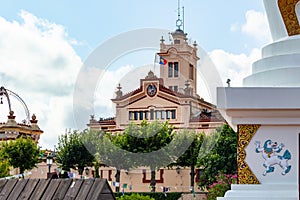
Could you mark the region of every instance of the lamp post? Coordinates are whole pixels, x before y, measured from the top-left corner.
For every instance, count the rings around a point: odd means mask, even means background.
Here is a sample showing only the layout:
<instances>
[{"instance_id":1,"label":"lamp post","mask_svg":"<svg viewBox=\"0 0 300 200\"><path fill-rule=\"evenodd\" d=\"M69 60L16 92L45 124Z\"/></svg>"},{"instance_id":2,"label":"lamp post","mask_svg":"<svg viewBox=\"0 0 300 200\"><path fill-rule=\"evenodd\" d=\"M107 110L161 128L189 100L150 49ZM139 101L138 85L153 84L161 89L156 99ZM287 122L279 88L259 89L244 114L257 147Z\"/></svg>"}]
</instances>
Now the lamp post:
<instances>
[{"instance_id":1,"label":"lamp post","mask_svg":"<svg viewBox=\"0 0 300 200\"><path fill-rule=\"evenodd\" d=\"M202 180L201 176L202 176L204 170L204 166L202 165L196 170L198 171L197 174L197 182L199 182L200 183L205 181L206 180ZM200 185L200 190L203 191L203 189Z\"/></svg>"},{"instance_id":2,"label":"lamp post","mask_svg":"<svg viewBox=\"0 0 300 200\"><path fill-rule=\"evenodd\" d=\"M48 166L48 176L46 177L50 178L51 168L53 162L53 158L50 154L48 157L47 155L46 163Z\"/></svg>"}]
</instances>

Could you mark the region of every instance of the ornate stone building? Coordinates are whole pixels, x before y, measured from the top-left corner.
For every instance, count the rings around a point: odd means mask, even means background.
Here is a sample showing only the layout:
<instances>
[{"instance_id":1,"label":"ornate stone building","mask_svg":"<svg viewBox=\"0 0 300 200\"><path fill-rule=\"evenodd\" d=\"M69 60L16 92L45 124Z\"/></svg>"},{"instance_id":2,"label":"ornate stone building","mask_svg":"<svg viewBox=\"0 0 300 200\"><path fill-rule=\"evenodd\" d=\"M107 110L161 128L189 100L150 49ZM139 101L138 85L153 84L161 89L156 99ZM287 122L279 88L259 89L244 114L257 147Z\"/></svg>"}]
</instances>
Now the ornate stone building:
<instances>
[{"instance_id":1,"label":"ornate stone building","mask_svg":"<svg viewBox=\"0 0 300 200\"><path fill-rule=\"evenodd\" d=\"M168 45L162 37L160 44L160 51L157 55L160 63L160 75L159 79L151 70L145 78L141 79L139 87L131 92L123 95L121 84L117 88L116 97L112 100L116 107L116 113L115 117L104 119L95 120L94 116L91 116L88 126L92 129L99 130L104 130L112 132L121 131L131 122L140 123L144 120L151 121L157 120L162 121L167 121L177 129L193 129L199 131L209 132L224 123L223 119L216 109L216 106L206 101L197 94L197 62L199 58L197 55L197 44L189 44L187 34L179 28L171 34L174 40Z\"/></svg>"},{"instance_id":2,"label":"ornate stone building","mask_svg":"<svg viewBox=\"0 0 300 200\"><path fill-rule=\"evenodd\" d=\"M31 137L34 141L38 142L40 136L43 132L39 127L37 123L38 121L33 113L31 119L29 119L29 111L24 101L15 93L1 86L0 90L1 104L3 104L3 97L6 97L8 103L9 111L7 122L1 122L0 125L0 139L1 141L14 140L19 137L23 136L27 136ZM17 98L17 99L23 106L26 114L27 120L23 120L21 123L17 123L15 119L14 113L11 108L11 102L9 96L13 96Z\"/></svg>"},{"instance_id":3,"label":"ornate stone building","mask_svg":"<svg viewBox=\"0 0 300 200\"><path fill-rule=\"evenodd\" d=\"M224 124L224 120L216 109L216 106L206 101L197 94L197 67L197 63L200 58L197 55L197 43L189 44L186 33L178 27L171 35L173 38L173 42L167 44L163 37L160 41L160 50L157 54L160 66L160 77L156 76L153 71L149 71L145 78L140 79L140 83L136 89L126 94L122 93L122 88L120 84L117 88L116 95L112 100L116 107L116 112L114 117L96 120L94 116L92 115L88 124L88 128L96 130L103 130L109 132L121 132L132 122L139 124L144 120L151 122L156 120L161 121L167 121L177 129L188 129L200 132L210 133L220 126ZM178 168L172 169L163 168L156 172L156 186L158 191L167 186L173 191L184 192L190 192L191 188L190 183L190 168ZM150 175L150 171L144 167L128 171L122 171L121 183L115 183L118 185L132 185L132 190L125 189L128 191L149 191ZM100 170L101 177L113 182L116 170L110 167L102 167ZM199 180L199 175L202 169L196 169L195 183ZM199 192L199 190L195 188L195 191Z\"/></svg>"}]
</instances>

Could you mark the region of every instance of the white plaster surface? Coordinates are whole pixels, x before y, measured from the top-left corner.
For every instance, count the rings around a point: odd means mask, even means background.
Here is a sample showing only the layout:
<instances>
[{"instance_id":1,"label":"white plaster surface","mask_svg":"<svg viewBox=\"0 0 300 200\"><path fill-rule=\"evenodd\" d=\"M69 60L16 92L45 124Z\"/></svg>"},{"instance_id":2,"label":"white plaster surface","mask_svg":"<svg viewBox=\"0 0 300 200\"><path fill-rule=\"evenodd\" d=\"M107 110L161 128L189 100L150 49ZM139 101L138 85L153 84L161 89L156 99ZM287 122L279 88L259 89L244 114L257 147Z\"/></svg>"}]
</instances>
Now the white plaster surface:
<instances>
[{"instance_id":1,"label":"white plaster surface","mask_svg":"<svg viewBox=\"0 0 300 200\"><path fill-rule=\"evenodd\" d=\"M298 184L298 173L299 169L298 162L299 154L298 150L299 144L295 138L298 138L300 130L300 126L284 126L274 125L272 126L261 126L256 133L245 150L247 155L245 160L248 164L252 171L259 180L261 184L272 184L276 183L285 184ZM255 141L259 141L263 147L265 140L271 140L278 143L278 145L282 142L285 146L282 151L276 154L282 156L285 150L288 150L291 154L291 160L288 161L289 165L291 165L291 169L290 172L284 175L281 174L282 170L279 165L274 165L275 171L271 173L267 173L264 177L263 174L266 168L263 166L264 160L261 153L256 153L255 150L256 148Z\"/></svg>"},{"instance_id":2,"label":"white plaster surface","mask_svg":"<svg viewBox=\"0 0 300 200\"><path fill-rule=\"evenodd\" d=\"M273 42L269 44L262 48L262 58L259 60L253 63L252 70L252 74L243 80L243 85L246 87L269 87L267 86L276 87L300 87L300 79L298 78L300 71L300 35L288 36L287 31L282 18L278 5L278 0L264 0L264 3L268 19L270 29L273 40ZM299 10L300 8L299 3L295 8L298 17L300 12Z\"/></svg>"},{"instance_id":3,"label":"white plaster surface","mask_svg":"<svg viewBox=\"0 0 300 200\"><path fill-rule=\"evenodd\" d=\"M299 165L299 143L300 121L300 87L254 87L232 88L217 88L217 103L219 110L230 125L236 128L238 124L260 124L261 126L246 148L246 158L245 160L253 172L261 183L260 185L233 185L232 189L226 193L225 198L218 198L218 200L232 200L241 199L245 200L252 199L258 200L263 199L271 199L294 200L298 199ZM285 146L279 155L283 155L284 150L289 150L292 157L289 163L292 167L290 172L283 176L281 173L281 168L276 164L274 172L263 176L265 169L263 166L264 160L261 153L255 153L255 141L260 141L261 147L268 138L277 143L283 143Z\"/></svg>"},{"instance_id":4,"label":"white plaster surface","mask_svg":"<svg viewBox=\"0 0 300 200\"><path fill-rule=\"evenodd\" d=\"M217 200L298 200L298 195L297 188L298 190L298 185L294 184L275 184L253 185L241 185L233 184L235 185L231 185L231 190L227 192L226 193L224 197L218 197Z\"/></svg>"},{"instance_id":5,"label":"white plaster surface","mask_svg":"<svg viewBox=\"0 0 300 200\"><path fill-rule=\"evenodd\" d=\"M261 184L257 185L233 185L230 191L226 192L225 197L217 198L219 200L264 200L268 199L277 200L295 200L299 198L299 146L300 118L300 37L299 35L289 37L278 6L278 0L263 0L265 7L268 19L273 42L262 48L262 58L252 64L252 74L244 79L244 88L217 88L217 105L220 112L229 124L237 131L237 125L242 124L259 124L261 126L256 133L246 148L246 158L245 160ZM287 162L292 166L289 173L282 175L280 166L274 165L276 171L263 175L265 168L263 165L264 159L260 153L256 153L255 148L256 148L255 141L259 141L263 145L265 141L269 139L279 144L282 143L286 146L277 154L282 156L285 150L289 150L291 154L291 159ZM295 7L298 19L300 15L300 3Z\"/></svg>"},{"instance_id":6,"label":"white plaster surface","mask_svg":"<svg viewBox=\"0 0 300 200\"><path fill-rule=\"evenodd\" d=\"M279 10L278 3L277 5L278 0L264 0L264 5L268 19L270 29L273 40L275 41L287 36L287 32Z\"/></svg>"}]
</instances>

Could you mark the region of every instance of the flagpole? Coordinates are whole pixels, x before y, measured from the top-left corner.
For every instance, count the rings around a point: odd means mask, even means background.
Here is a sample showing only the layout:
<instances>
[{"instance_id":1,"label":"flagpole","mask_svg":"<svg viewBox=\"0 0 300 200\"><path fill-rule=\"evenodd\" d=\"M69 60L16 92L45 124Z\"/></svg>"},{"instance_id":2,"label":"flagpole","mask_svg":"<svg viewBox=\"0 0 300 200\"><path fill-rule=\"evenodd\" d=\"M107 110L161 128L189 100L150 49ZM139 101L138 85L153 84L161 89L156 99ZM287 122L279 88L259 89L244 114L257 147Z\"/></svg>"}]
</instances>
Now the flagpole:
<instances>
[{"instance_id":1,"label":"flagpole","mask_svg":"<svg viewBox=\"0 0 300 200\"><path fill-rule=\"evenodd\" d=\"M153 71L155 74L155 64L157 60L156 61L157 55L157 53L155 53L154 61L153 66Z\"/></svg>"}]
</instances>

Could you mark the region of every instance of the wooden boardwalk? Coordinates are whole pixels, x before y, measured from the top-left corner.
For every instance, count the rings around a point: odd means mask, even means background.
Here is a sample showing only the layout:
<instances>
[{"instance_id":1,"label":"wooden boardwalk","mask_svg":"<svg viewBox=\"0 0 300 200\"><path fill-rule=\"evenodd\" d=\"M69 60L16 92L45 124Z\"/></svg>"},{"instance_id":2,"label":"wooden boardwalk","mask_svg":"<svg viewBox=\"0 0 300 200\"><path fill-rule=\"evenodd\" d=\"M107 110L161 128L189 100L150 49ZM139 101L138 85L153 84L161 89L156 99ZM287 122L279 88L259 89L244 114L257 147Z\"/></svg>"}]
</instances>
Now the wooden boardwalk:
<instances>
[{"instance_id":1,"label":"wooden boardwalk","mask_svg":"<svg viewBox=\"0 0 300 200\"><path fill-rule=\"evenodd\" d=\"M106 179L19 179L11 179L7 180L3 178L0 182L0 200L114 200L116 199Z\"/></svg>"}]
</instances>

